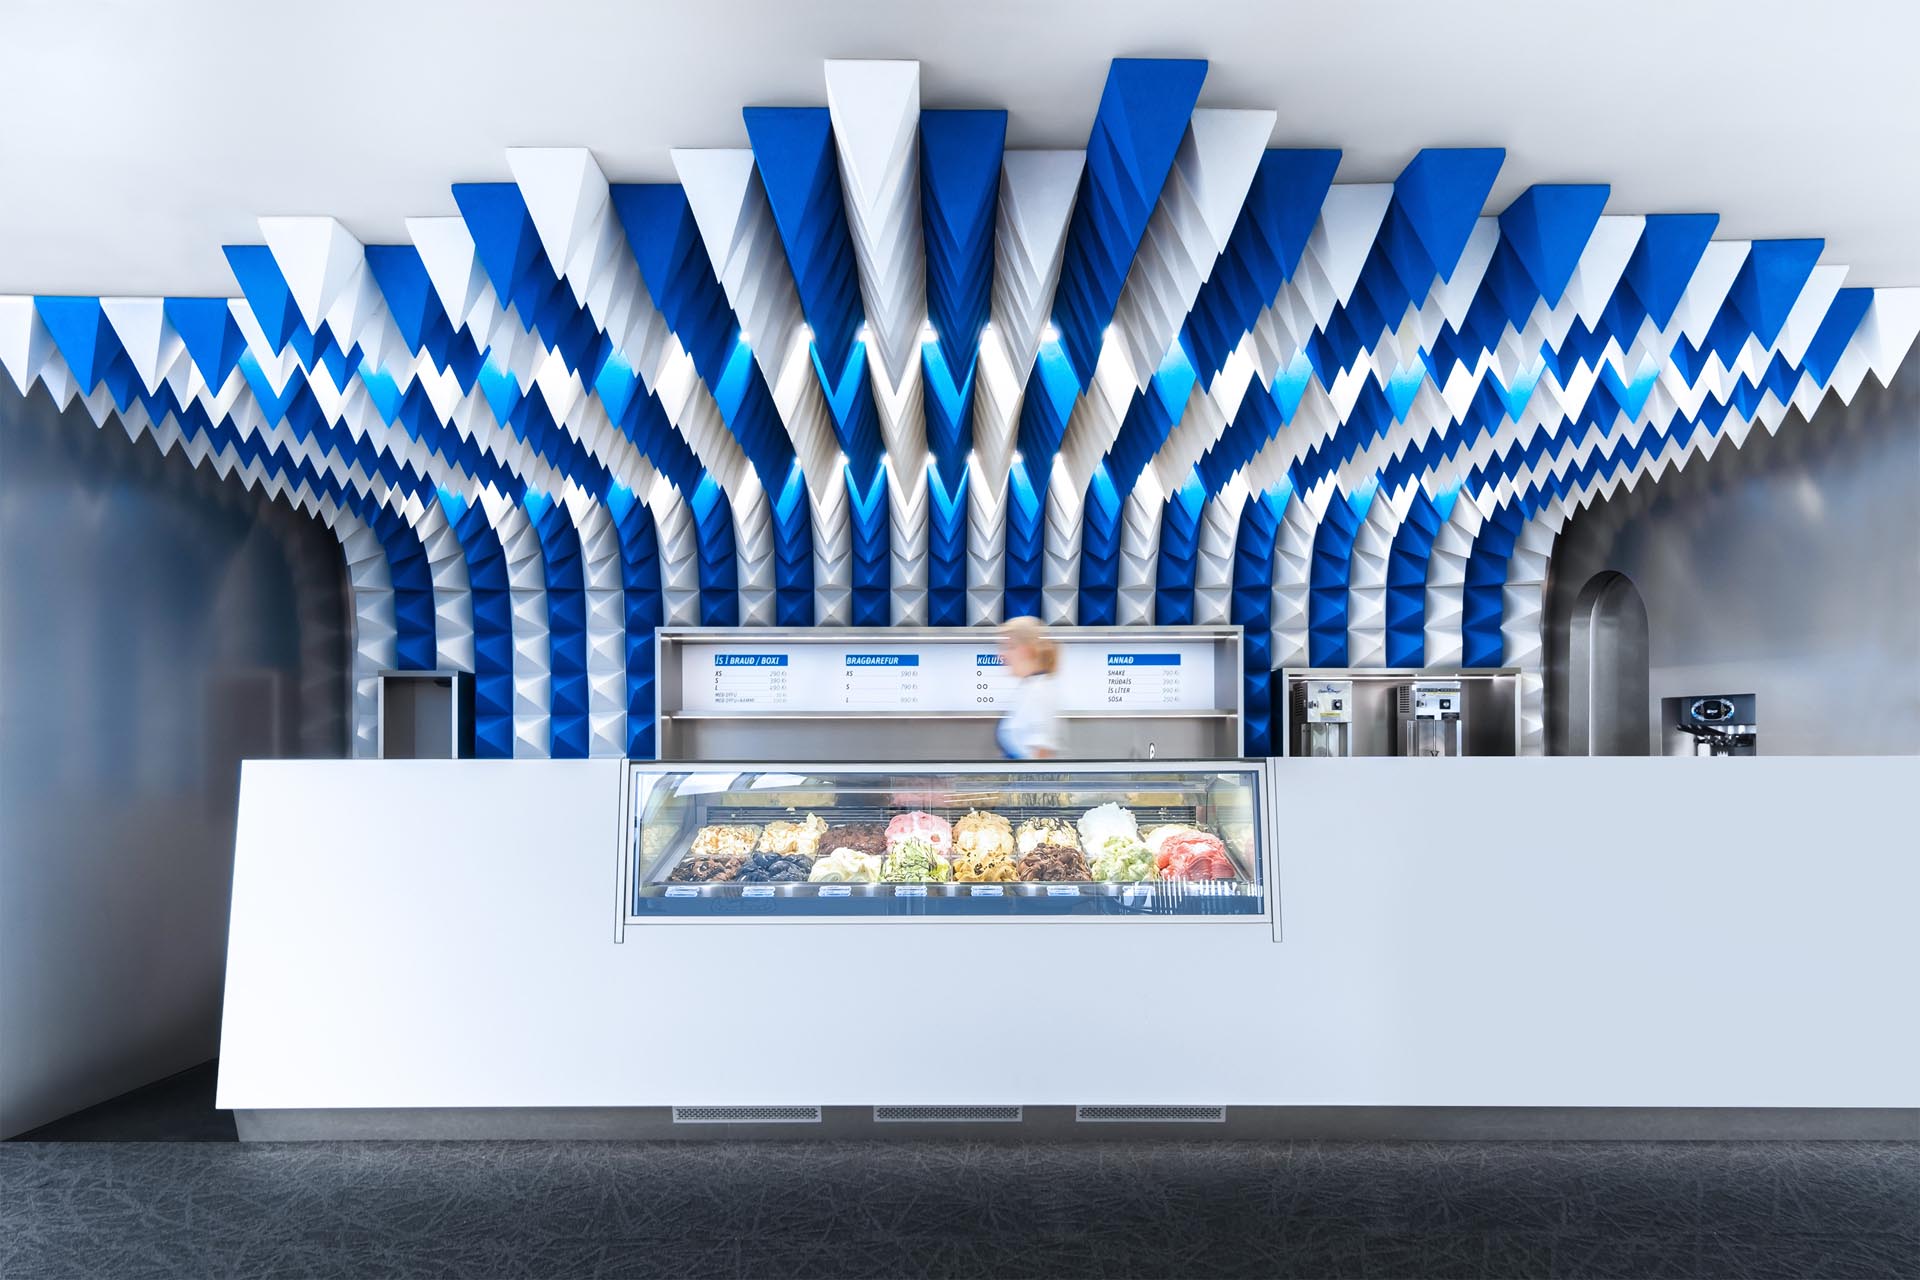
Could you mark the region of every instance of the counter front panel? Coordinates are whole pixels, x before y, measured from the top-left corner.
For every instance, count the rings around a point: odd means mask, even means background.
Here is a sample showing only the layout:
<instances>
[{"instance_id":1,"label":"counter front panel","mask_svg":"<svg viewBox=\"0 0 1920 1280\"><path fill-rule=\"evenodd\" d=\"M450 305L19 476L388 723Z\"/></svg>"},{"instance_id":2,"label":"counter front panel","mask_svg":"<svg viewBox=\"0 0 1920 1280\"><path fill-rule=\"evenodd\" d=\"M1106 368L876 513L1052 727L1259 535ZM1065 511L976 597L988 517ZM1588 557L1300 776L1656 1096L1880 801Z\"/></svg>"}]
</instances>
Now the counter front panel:
<instances>
[{"instance_id":1,"label":"counter front panel","mask_svg":"<svg viewBox=\"0 0 1920 1280\"><path fill-rule=\"evenodd\" d=\"M1256 764L1141 762L1110 765L1045 763L935 766L910 770L878 765L669 766L634 764L630 770L626 900L629 920L790 918L881 919L1056 917L1099 919L1223 917L1264 918L1267 912L1264 772Z\"/></svg>"},{"instance_id":2,"label":"counter front panel","mask_svg":"<svg viewBox=\"0 0 1920 1280\"><path fill-rule=\"evenodd\" d=\"M552 1109L532 1132L581 1135L581 1108L785 1106L1229 1107L1226 1134L1242 1108L1911 1108L1920 1105L1920 1026L1909 1013L1920 960L1920 864L1910 835L1920 762L1909 758L1284 759L1265 763L1267 800L1237 873L1268 896L1269 916L851 916L632 917L638 901L663 899L680 851L671 841L634 886L634 765L617 760L249 761L243 770L217 1105L262 1111L458 1109ZM737 816L740 795L853 801L827 785L926 790L931 775L952 806L911 800L897 811L937 814L958 830L966 778L987 774L995 799L1049 771L1091 809L1119 795L1142 807L1171 787L1190 805L1240 791L1241 763L1107 765L704 769L715 785L678 802ZM757 822L853 822L847 814L768 798ZM694 766L647 764L654 779L689 777ZM1232 822L1218 810L1194 816L1231 838ZM941 881L915 907L941 904Z\"/></svg>"}]
</instances>

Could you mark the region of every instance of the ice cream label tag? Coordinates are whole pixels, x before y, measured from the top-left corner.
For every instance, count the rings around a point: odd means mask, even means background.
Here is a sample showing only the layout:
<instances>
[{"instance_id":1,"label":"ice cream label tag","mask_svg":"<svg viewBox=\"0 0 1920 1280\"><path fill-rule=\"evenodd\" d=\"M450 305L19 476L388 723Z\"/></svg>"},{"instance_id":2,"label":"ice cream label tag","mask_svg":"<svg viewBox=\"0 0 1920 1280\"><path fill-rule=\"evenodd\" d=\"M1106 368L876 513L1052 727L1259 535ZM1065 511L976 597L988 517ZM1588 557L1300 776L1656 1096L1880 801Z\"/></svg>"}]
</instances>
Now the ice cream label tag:
<instances>
[{"instance_id":1,"label":"ice cream label tag","mask_svg":"<svg viewBox=\"0 0 1920 1280\"><path fill-rule=\"evenodd\" d=\"M824 898L842 898L850 896L850 886L844 885L824 885L820 887L818 896Z\"/></svg>"},{"instance_id":2,"label":"ice cream label tag","mask_svg":"<svg viewBox=\"0 0 1920 1280\"><path fill-rule=\"evenodd\" d=\"M997 898L1003 896L1003 887L998 885L976 885L971 890L971 897L993 897Z\"/></svg>"},{"instance_id":3,"label":"ice cream label tag","mask_svg":"<svg viewBox=\"0 0 1920 1280\"><path fill-rule=\"evenodd\" d=\"M1048 885L1047 890L1047 897L1080 897L1080 887L1076 885Z\"/></svg>"},{"instance_id":4,"label":"ice cream label tag","mask_svg":"<svg viewBox=\"0 0 1920 1280\"><path fill-rule=\"evenodd\" d=\"M690 886L668 886L664 895L669 898L682 898L698 896L698 890Z\"/></svg>"},{"instance_id":5,"label":"ice cream label tag","mask_svg":"<svg viewBox=\"0 0 1920 1280\"><path fill-rule=\"evenodd\" d=\"M924 897L926 893L926 887L922 885L898 885L895 889L895 897Z\"/></svg>"},{"instance_id":6,"label":"ice cream label tag","mask_svg":"<svg viewBox=\"0 0 1920 1280\"><path fill-rule=\"evenodd\" d=\"M742 896L749 898L765 898L774 896L774 888L770 885L750 885L743 887Z\"/></svg>"}]
</instances>

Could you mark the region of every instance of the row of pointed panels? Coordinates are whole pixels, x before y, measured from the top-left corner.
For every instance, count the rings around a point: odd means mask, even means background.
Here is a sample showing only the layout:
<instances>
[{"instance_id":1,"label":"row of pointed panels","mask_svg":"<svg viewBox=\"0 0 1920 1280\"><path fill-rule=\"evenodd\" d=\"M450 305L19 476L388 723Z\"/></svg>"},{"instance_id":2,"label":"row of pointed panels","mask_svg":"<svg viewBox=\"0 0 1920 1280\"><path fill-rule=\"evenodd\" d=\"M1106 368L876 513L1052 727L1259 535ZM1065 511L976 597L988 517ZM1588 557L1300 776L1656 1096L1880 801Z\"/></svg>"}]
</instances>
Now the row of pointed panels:
<instances>
[{"instance_id":1,"label":"row of pointed panels","mask_svg":"<svg viewBox=\"0 0 1920 1280\"><path fill-rule=\"evenodd\" d=\"M336 517L354 589L357 751L373 752L376 674L386 670L462 670L476 674L476 745L481 756L652 755L654 741L653 631L660 625L753 626L775 622L775 591L744 583L750 564L772 554L732 512L659 491L655 502L435 506L406 521L384 509ZM920 592L936 625L985 625L1015 613L1035 613L1061 624L1237 623L1245 627L1247 747L1255 755L1272 751L1271 672L1281 666L1516 666L1538 672L1541 594L1557 524L1550 516L1519 523L1503 511L1486 516L1465 498L1447 510L1375 500L1363 513L1346 504L1318 517L1294 494L1236 494L1180 516L1180 502L1168 503L1156 539L1123 558L1119 586L1109 591L1060 577L1028 601L984 573ZM880 597L877 625L901 613L898 596Z\"/></svg>"},{"instance_id":2,"label":"row of pointed panels","mask_svg":"<svg viewBox=\"0 0 1920 1280\"><path fill-rule=\"evenodd\" d=\"M403 666L465 632L517 725L551 713L554 751L615 738L613 652L634 649L652 614L718 622L984 622L1010 610L1083 623L1258 617L1263 572L1275 662L1513 661L1512 548L1585 502L1852 394L1869 371L1886 380L1920 328L1916 291L1850 288L1818 240L1716 241L1713 215L1609 215L1604 185L1534 185L1496 215L1483 208L1504 160L1497 148L1422 150L1393 183L1335 184L1338 151L1267 149L1274 112L1198 108L1204 62L1122 59L1113 65L1084 151L1008 151L1003 111L921 111L915 62L830 62L825 108L749 108L749 149L674 151L675 184L612 185L584 148L510 150L513 181L455 185L457 216L409 219L409 244L365 245L330 217L261 218L263 244L227 247L241 298L0 298L0 359L23 391L36 384L328 519L363 553L363 649ZM584 546L596 534L653 563L652 578L590 588ZM470 585L422 587L423 565L458 561ZM534 749L543 729L492 742ZM510 563L542 567L493 586Z\"/></svg>"}]
</instances>

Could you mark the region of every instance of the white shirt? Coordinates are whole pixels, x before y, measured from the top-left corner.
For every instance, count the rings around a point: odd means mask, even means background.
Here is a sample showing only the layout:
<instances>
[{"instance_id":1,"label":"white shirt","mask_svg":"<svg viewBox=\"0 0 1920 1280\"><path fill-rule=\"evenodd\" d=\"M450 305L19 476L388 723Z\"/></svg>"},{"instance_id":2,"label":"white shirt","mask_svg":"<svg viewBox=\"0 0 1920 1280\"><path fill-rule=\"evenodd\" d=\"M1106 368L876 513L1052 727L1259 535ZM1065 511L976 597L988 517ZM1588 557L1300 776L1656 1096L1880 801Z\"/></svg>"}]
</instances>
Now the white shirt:
<instances>
[{"instance_id":1,"label":"white shirt","mask_svg":"<svg viewBox=\"0 0 1920 1280\"><path fill-rule=\"evenodd\" d=\"M1058 755L1064 747L1064 727L1059 714L1055 679L1051 675L1037 674L1019 680L1014 686L1012 703L1000 724L997 734L1000 747L1010 758L1032 759L1037 751L1044 749Z\"/></svg>"}]
</instances>

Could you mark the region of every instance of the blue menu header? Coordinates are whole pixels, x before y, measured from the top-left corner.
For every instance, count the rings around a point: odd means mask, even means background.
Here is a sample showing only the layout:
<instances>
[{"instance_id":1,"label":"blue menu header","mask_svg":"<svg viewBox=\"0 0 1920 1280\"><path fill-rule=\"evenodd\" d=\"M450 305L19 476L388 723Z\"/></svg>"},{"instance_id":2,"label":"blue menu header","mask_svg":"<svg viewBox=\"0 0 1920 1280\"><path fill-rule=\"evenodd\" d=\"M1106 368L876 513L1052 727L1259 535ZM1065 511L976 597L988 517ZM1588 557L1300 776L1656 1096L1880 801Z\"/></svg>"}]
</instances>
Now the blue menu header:
<instances>
[{"instance_id":1,"label":"blue menu header","mask_svg":"<svg viewBox=\"0 0 1920 1280\"><path fill-rule=\"evenodd\" d=\"M1107 656L1107 666L1112 667L1137 666L1181 666L1181 654L1144 654L1110 653Z\"/></svg>"},{"instance_id":2,"label":"blue menu header","mask_svg":"<svg viewBox=\"0 0 1920 1280\"><path fill-rule=\"evenodd\" d=\"M920 659L918 654L850 654L846 655L845 664L849 667L918 667Z\"/></svg>"},{"instance_id":3,"label":"blue menu header","mask_svg":"<svg viewBox=\"0 0 1920 1280\"><path fill-rule=\"evenodd\" d=\"M721 667L786 667L789 663L789 655L784 653L765 653L761 654L715 654L714 665Z\"/></svg>"},{"instance_id":4,"label":"blue menu header","mask_svg":"<svg viewBox=\"0 0 1920 1280\"><path fill-rule=\"evenodd\" d=\"M976 666L992 666L996 667L1005 665L1005 658L997 654L976 654Z\"/></svg>"}]
</instances>

